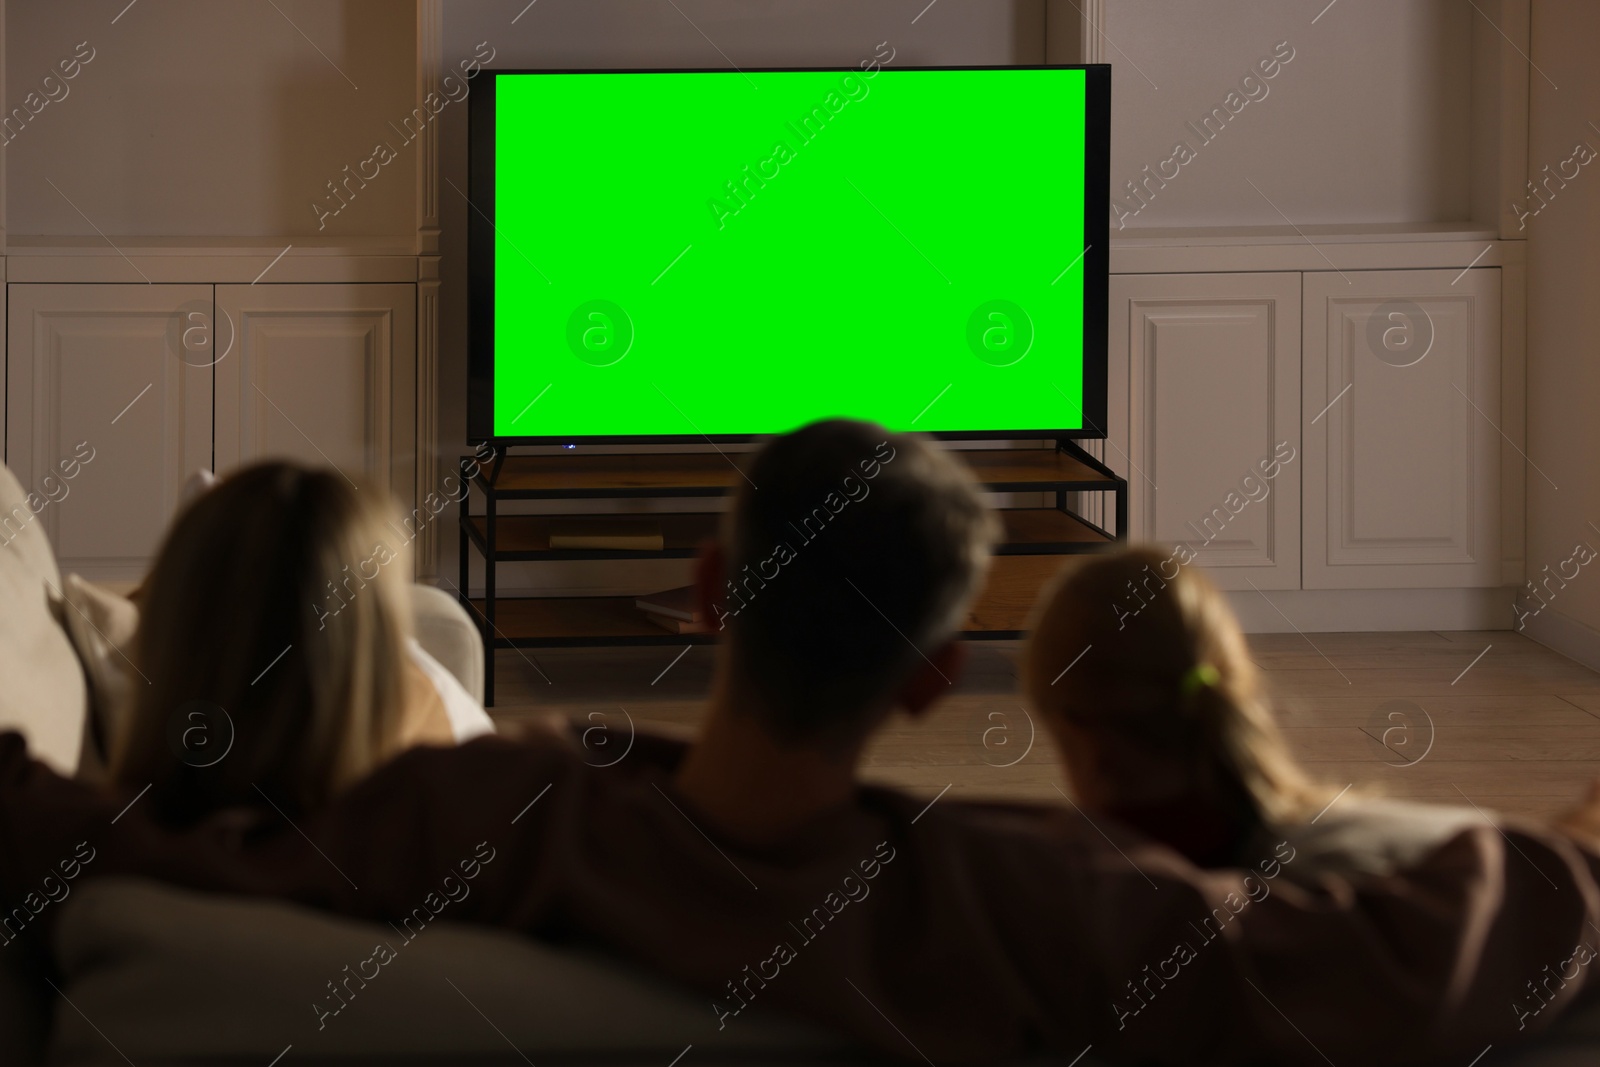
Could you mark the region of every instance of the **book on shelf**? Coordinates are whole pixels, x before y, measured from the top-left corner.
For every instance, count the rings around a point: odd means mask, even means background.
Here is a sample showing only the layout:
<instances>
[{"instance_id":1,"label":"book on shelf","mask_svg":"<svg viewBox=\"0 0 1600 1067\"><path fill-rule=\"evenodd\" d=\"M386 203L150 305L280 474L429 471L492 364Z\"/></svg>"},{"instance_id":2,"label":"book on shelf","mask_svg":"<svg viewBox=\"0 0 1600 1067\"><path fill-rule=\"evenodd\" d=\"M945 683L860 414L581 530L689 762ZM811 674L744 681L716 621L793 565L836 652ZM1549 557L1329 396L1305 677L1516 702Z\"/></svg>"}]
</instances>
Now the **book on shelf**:
<instances>
[{"instance_id":1,"label":"book on shelf","mask_svg":"<svg viewBox=\"0 0 1600 1067\"><path fill-rule=\"evenodd\" d=\"M682 634L694 634L710 632L712 628L703 621L693 621L677 619L645 611L645 617L651 622L669 633Z\"/></svg>"},{"instance_id":2,"label":"book on shelf","mask_svg":"<svg viewBox=\"0 0 1600 1067\"><path fill-rule=\"evenodd\" d=\"M657 524L625 519L584 519L553 519L550 524L549 543L550 550L594 550L661 551L664 547L664 535Z\"/></svg>"},{"instance_id":3,"label":"book on shelf","mask_svg":"<svg viewBox=\"0 0 1600 1067\"><path fill-rule=\"evenodd\" d=\"M635 600L636 607L647 615L684 622L704 624L704 616L696 604L694 586L684 586L640 597Z\"/></svg>"}]
</instances>

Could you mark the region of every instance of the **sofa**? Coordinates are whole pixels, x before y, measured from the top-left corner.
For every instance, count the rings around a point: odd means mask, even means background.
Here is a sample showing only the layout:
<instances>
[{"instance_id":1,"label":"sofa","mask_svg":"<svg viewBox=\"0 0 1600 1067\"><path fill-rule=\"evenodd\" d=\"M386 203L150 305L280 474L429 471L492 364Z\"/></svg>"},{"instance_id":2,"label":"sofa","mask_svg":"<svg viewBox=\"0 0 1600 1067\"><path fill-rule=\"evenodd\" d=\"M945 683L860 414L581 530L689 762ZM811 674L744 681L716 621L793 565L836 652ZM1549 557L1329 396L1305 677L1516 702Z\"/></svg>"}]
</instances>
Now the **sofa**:
<instances>
[{"instance_id":1,"label":"sofa","mask_svg":"<svg viewBox=\"0 0 1600 1067\"><path fill-rule=\"evenodd\" d=\"M24 958L22 945L0 949L0 1065L233 1064L267 1067L315 1064L499 1065L693 1066L706 1063L848 1065L879 1062L850 1043L800 1021L752 1008L720 1030L708 997L583 947L551 945L499 931L441 923L421 933L369 982L345 983L351 968L373 956L375 945L398 940L393 930L287 904L201 894L138 879L108 878L81 882L61 904L49 960ZM66 585L38 522L5 522L28 505L13 475L0 466L0 613L0 728L21 730L38 756L63 773L74 773L87 746L90 684L52 596ZM419 585L414 594L419 642L481 701L484 651L478 632L453 596ZM1600 1062L1600 1011L1573 1012L1556 1032L1506 1058L1494 1049L1472 1067L1589 1067ZM1073 1067L1099 1067L1092 1052Z\"/></svg>"}]
</instances>

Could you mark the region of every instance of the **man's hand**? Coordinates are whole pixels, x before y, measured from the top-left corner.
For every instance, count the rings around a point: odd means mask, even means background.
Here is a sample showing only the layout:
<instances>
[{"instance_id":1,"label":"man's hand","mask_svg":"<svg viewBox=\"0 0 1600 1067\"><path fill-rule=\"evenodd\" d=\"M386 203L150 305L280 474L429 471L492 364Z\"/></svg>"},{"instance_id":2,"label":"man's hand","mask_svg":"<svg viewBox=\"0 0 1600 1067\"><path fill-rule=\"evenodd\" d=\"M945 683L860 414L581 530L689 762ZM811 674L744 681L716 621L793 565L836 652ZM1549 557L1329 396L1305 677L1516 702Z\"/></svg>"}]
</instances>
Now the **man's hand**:
<instances>
[{"instance_id":1,"label":"man's hand","mask_svg":"<svg viewBox=\"0 0 1600 1067\"><path fill-rule=\"evenodd\" d=\"M1585 798L1578 806L1555 817L1552 823L1555 829L1593 848L1600 848L1600 779L1590 782Z\"/></svg>"}]
</instances>

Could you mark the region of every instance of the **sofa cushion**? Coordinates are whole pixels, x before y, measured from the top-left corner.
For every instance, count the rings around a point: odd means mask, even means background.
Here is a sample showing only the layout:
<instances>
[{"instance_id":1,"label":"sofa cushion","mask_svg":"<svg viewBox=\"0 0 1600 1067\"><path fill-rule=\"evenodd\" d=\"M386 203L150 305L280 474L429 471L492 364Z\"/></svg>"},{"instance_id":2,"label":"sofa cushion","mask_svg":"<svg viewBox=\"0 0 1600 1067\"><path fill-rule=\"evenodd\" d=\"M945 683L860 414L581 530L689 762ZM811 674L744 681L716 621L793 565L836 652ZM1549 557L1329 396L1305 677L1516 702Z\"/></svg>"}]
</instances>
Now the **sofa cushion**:
<instances>
[{"instance_id":1,"label":"sofa cushion","mask_svg":"<svg viewBox=\"0 0 1600 1067\"><path fill-rule=\"evenodd\" d=\"M417 638L430 655L447 669L480 707L483 703L485 662L483 641L476 625L456 597L437 587L419 584L412 586L412 600Z\"/></svg>"},{"instance_id":2,"label":"sofa cushion","mask_svg":"<svg viewBox=\"0 0 1600 1067\"><path fill-rule=\"evenodd\" d=\"M69 775L76 768L86 716L87 692L84 677L69 640L52 615L47 597L59 588L59 572L37 513L50 505L43 497L26 493L11 472L0 465L0 604L6 607L0 614L0 728L19 730L27 739L32 753L55 769Z\"/></svg>"},{"instance_id":3,"label":"sofa cushion","mask_svg":"<svg viewBox=\"0 0 1600 1067\"><path fill-rule=\"evenodd\" d=\"M692 1043L696 1060L806 1056L808 1063L850 1053L845 1043L789 1019L749 1011L719 1031L710 998L644 975L591 951L552 946L504 932L438 923L406 937L391 926L360 923L285 904L199 894L137 879L109 878L84 884L63 904L54 945L64 993L78 1009L57 1011L50 1053L54 1062L122 1062L108 1042L134 1063L238 1058L265 1064L293 1044L295 1060L347 1057L517 1061L512 1046L543 1067L552 1059L604 1056L665 1065Z\"/></svg>"}]
</instances>

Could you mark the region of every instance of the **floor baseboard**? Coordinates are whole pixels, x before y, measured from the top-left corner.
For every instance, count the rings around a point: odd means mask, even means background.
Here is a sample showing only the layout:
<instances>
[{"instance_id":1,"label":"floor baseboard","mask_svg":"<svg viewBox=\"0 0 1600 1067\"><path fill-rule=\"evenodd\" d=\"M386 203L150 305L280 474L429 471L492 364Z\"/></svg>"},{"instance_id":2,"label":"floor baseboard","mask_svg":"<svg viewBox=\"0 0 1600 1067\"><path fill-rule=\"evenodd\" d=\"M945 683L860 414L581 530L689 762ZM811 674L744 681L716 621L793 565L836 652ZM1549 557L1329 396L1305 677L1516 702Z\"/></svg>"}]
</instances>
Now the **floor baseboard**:
<instances>
[{"instance_id":1,"label":"floor baseboard","mask_svg":"<svg viewBox=\"0 0 1600 1067\"><path fill-rule=\"evenodd\" d=\"M1592 670L1600 670L1600 631L1559 612L1541 611L1536 615L1530 616L1521 632L1531 639Z\"/></svg>"},{"instance_id":2,"label":"floor baseboard","mask_svg":"<svg viewBox=\"0 0 1600 1067\"><path fill-rule=\"evenodd\" d=\"M1231 591L1225 593L1247 633L1312 632L1349 632L1505 630L1513 628L1512 595L1508 588L1430 589Z\"/></svg>"}]
</instances>

